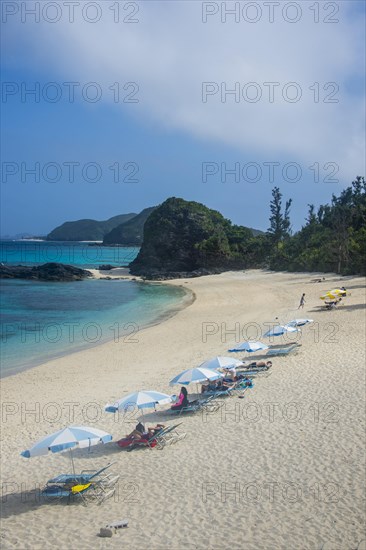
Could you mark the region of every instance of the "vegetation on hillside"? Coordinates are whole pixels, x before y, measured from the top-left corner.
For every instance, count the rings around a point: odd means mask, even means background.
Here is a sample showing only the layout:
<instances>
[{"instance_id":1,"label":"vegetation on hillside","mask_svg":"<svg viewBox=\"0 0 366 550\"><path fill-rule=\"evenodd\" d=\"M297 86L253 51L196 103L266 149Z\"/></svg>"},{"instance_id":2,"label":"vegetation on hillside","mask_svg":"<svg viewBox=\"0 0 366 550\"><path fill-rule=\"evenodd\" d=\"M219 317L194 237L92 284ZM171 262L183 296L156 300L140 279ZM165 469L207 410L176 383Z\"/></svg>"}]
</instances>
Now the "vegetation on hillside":
<instances>
[{"instance_id":1,"label":"vegetation on hillside","mask_svg":"<svg viewBox=\"0 0 366 550\"><path fill-rule=\"evenodd\" d=\"M130 266L133 274L164 274L205 270L220 270L264 267L276 270L301 271L331 271L341 274L365 274L366 230L366 185L363 177L357 177L355 181L338 196L333 195L330 205L321 205L316 213L314 205L309 205L308 216L301 230L292 235L290 218L291 198L282 205L282 195L278 187L273 188L270 206L270 226L267 232L254 236L252 230L246 227L234 225L219 213L199 203L172 197L155 209L145 222L143 243L139 254Z\"/></svg>"},{"instance_id":2,"label":"vegetation on hillside","mask_svg":"<svg viewBox=\"0 0 366 550\"><path fill-rule=\"evenodd\" d=\"M305 225L296 233L292 236L285 236L282 240L283 247L280 258L276 258L272 251L270 258L270 265L277 269L285 269L293 271L330 271L342 274L366 274L365 260L366 246L366 186L364 177L357 177L350 186L343 190L339 196L332 195L331 204L321 205L316 213L314 206L310 203Z\"/></svg>"},{"instance_id":3,"label":"vegetation on hillside","mask_svg":"<svg viewBox=\"0 0 366 550\"><path fill-rule=\"evenodd\" d=\"M149 215L154 211L155 207L151 207L145 209L137 215L114 228L114 229L104 236L103 243L105 245L118 244L128 246L141 246L143 239L143 231L145 222Z\"/></svg>"},{"instance_id":4,"label":"vegetation on hillside","mask_svg":"<svg viewBox=\"0 0 366 550\"><path fill-rule=\"evenodd\" d=\"M145 222L143 243L139 254L130 266L132 273L160 272L164 273L216 268L220 269L239 268L243 267L246 262L244 255L246 243L255 237L249 228L234 225L218 212L196 202L189 202L182 199L173 197L168 199L155 210Z\"/></svg>"},{"instance_id":5,"label":"vegetation on hillside","mask_svg":"<svg viewBox=\"0 0 366 550\"><path fill-rule=\"evenodd\" d=\"M135 212L116 216L104 221L98 221L91 219L85 219L66 222L52 230L47 236L46 239L50 241L102 241L105 235L111 231L112 229L136 216Z\"/></svg>"}]
</instances>

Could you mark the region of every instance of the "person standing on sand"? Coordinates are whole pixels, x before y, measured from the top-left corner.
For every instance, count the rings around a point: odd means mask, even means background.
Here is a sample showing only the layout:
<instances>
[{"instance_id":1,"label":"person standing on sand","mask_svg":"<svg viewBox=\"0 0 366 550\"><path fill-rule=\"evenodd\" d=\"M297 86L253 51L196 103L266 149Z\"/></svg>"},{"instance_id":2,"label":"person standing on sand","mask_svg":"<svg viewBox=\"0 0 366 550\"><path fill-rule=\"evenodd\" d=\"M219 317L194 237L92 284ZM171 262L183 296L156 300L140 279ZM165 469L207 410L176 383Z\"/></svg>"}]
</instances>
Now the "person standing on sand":
<instances>
[{"instance_id":1,"label":"person standing on sand","mask_svg":"<svg viewBox=\"0 0 366 550\"><path fill-rule=\"evenodd\" d=\"M305 293L303 293L300 300L300 305L299 303L298 309L303 308L305 303Z\"/></svg>"}]
</instances>

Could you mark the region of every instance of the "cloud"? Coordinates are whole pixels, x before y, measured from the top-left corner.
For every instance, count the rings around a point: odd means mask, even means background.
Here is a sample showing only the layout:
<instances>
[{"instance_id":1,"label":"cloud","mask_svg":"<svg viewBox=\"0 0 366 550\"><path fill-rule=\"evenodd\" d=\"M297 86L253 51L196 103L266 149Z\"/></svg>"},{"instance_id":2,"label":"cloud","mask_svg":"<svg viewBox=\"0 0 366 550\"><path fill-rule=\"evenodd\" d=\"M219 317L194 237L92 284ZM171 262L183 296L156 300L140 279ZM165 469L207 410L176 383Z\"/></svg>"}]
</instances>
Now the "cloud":
<instances>
[{"instance_id":1,"label":"cloud","mask_svg":"<svg viewBox=\"0 0 366 550\"><path fill-rule=\"evenodd\" d=\"M241 15L238 23L228 14L226 24L221 21L220 2L210 2L210 9L219 9L218 13L207 17L207 23L202 23L202 2L141 2L137 23L113 23L112 2L100 2L102 19L93 25L76 16L74 24L63 20L54 24L44 23L23 25L24 38L33 52L32 62L57 72L61 80L96 81L106 90L114 82L138 82L140 103L134 112L142 119L148 119L159 125L206 141L211 140L232 147L248 160L255 161L259 159L296 161L307 166L316 162L338 162L341 176L347 182L357 174L364 172L364 107L362 86L349 83L362 81L362 17L352 13L352 2L327 3L341 6L340 12L332 17L340 19L338 23L323 23L324 18L333 16L320 4L319 23L314 22L315 13L309 9L310 3L301 3L301 19L296 23L284 22L282 12L285 5L298 3L281 2L276 8L274 22L268 23L269 13L262 3L251 3L261 7L262 15L258 23L248 23ZM202 102L203 82L215 83L209 89L216 91ZM240 91L237 103L233 94L226 94L226 101L222 101L221 93L235 88ZM255 92L263 94L257 103L249 101ZM273 83L274 101L269 101L269 83ZM289 100L301 92L301 98L297 103ZM235 2L226 2L228 8L235 6ZM294 17L295 11L289 10L288 17ZM249 3L240 2L240 8ZM112 93L106 97L113 101Z\"/></svg>"}]
</instances>

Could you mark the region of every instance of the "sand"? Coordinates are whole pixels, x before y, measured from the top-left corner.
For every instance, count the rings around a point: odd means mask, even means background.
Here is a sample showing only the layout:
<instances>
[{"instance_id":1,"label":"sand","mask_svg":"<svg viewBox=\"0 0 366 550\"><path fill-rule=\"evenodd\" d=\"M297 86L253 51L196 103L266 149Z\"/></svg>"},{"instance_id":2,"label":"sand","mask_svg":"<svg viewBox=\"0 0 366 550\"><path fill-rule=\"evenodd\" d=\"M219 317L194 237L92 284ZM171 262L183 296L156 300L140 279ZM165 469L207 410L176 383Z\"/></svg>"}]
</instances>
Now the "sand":
<instances>
[{"instance_id":1,"label":"sand","mask_svg":"<svg viewBox=\"0 0 366 550\"><path fill-rule=\"evenodd\" d=\"M111 342L58 359L2 380L2 429L1 433L2 481L2 520L1 545L3 549L94 548L151 548L155 550L202 549L365 549L365 279L326 275L326 282L312 283L315 274L292 274L249 271L169 282L189 288L197 297L192 304L161 324L139 331L135 336L136 341ZM227 349L246 338L257 338L277 316L281 323L297 317L311 317L315 323L302 329L298 354L274 359L270 376L258 378L242 400L231 396L217 413L185 416L181 428L187 434L185 439L160 451L144 449L126 453L112 443L74 452L75 469L99 468L113 461L112 471L121 475L115 496L99 506L95 503L45 503L39 500L37 489L56 474L70 472L69 452L27 459L18 455L41 437L69 424L93 425L110 432L116 440L134 427L138 414L116 415L103 413L103 406L137 389L154 389L169 393L179 393L179 386L169 387L168 381L178 373L216 355L228 355ZM323 292L341 285L346 286L350 293L338 310L321 311L319 297ZM97 537L98 530L108 523L126 518L130 525L109 539ZM171 422L175 420L162 405L156 413L149 410L145 416L146 423ZM306 295L305 310L296 310L303 291Z\"/></svg>"}]
</instances>

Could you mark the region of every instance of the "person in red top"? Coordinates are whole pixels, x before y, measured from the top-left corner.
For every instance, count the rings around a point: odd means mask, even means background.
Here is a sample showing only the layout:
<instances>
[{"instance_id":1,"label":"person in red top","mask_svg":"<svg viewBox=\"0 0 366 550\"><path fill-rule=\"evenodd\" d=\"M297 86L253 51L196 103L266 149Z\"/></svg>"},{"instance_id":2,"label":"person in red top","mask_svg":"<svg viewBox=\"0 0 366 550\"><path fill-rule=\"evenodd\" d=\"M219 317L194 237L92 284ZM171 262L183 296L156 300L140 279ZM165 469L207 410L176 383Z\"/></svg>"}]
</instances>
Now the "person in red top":
<instances>
[{"instance_id":1,"label":"person in red top","mask_svg":"<svg viewBox=\"0 0 366 550\"><path fill-rule=\"evenodd\" d=\"M177 403L171 406L171 409L174 410L179 410L187 406L189 402L188 399L188 393L186 388L182 386L181 390Z\"/></svg>"}]
</instances>

